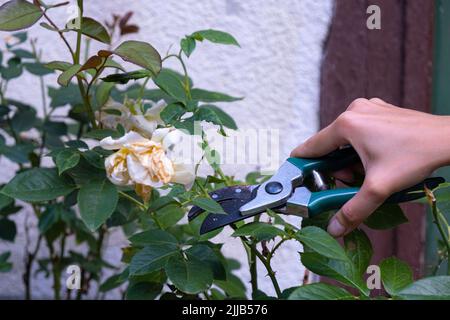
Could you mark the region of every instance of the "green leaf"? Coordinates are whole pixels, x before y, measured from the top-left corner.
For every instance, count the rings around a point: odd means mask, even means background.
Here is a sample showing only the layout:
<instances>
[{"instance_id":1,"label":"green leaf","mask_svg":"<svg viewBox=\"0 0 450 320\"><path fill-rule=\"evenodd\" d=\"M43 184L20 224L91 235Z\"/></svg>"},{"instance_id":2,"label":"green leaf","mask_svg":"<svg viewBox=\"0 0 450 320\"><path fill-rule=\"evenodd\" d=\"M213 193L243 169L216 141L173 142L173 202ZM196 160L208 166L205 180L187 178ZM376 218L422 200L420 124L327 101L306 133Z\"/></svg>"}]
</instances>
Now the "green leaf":
<instances>
[{"instance_id":1,"label":"green leaf","mask_svg":"<svg viewBox=\"0 0 450 320\"><path fill-rule=\"evenodd\" d=\"M187 99L184 84L184 80L176 74L170 70L163 69L154 80L155 83L159 88L170 96L178 101L185 103Z\"/></svg>"},{"instance_id":2,"label":"green leaf","mask_svg":"<svg viewBox=\"0 0 450 320\"><path fill-rule=\"evenodd\" d=\"M35 62L37 63L24 63L23 65L25 69L33 75L42 76L53 73L53 71L45 67L43 64L39 63Z\"/></svg>"},{"instance_id":3,"label":"green leaf","mask_svg":"<svg viewBox=\"0 0 450 320\"><path fill-rule=\"evenodd\" d=\"M305 285L297 288L292 292L288 298L288 300L352 300L356 298L345 289L323 283L315 283L313 284Z\"/></svg>"},{"instance_id":4,"label":"green leaf","mask_svg":"<svg viewBox=\"0 0 450 320\"><path fill-rule=\"evenodd\" d=\"M189 256L193 256L194 257L206 265L212 270L214 279L221 280L226 280L226 270L221 260L214 250L207 245L200 244L196 244L184 252Z\"/></svg>"},{"instance_id":5,"label":"green leaf","mask_svg":"<svg viewBox=\"0 0 450 320\"><path fill-rule=\"evenodd\" d=\"M195 294L206 290L212 283L213 279L213 275L210 269L201 261L191 255L186 259L179 253L171 256L168 260L165 267L166 273L171 282L180 290L189 294Z\"/></svg>"},{"instance_id":6,"label":"green leaf","mask_svg":"<svg viewBox=\"0 0 450 320\"><path fill-rule=\"evenodd\" d=\"M6 80L10 80L16 78L17 78L22 74L23 70L21 62L21 59L17 57L14 57L8 60L8 62L7 67L1 67L1 74L2 78Z\"/></svg>"},{"instance_id":7,"label":"green leaf","mask_svg":"<svg viewBox=\"0 0 450 320\"><path fill-rule=\"evenodd\" d=\"M118 63L111 58L113 57L108 57L104 65L104 68L112 68L117 69L123 71L125 71L125 69Z\"/></svg>"},{"instance_id":8,"label":"green leaf","mask_svg":"<svg viewBox=\"0 0 450 320\"><path fill-rule=\"evenodd\" d=\"M57 136L61 136L66 135L68 131L67 124L64 122L59 122L47 120L43 123L43 130L47 132L47 134Z\"/></svg>"},{"instance_id":9,"label":"green leaf","mask_svg":"<svg viewBox=\"0 0 450 320\"><path fill-rule=\"evenodd\" d=\"M355 273L354 267L352 265L350 261L346 261L340 260L329 259L319 254L311 252L305 252L301 254L301 262L306 268L319 275L326 276L334 279L352 287L357 288L361 292L367 296L369 292L366 285L363 281L361 276Z\"/></svg>"},{"instance_id":10,"label":"green leaf","mask_svg":"<svg viewBox=\"0 0 450 320\"><path fill-rule=\"evenodd\" d=\"M109 98L110 94L111 91L114 86L114 83L102 82L96 89L95 94L97 105L99 109L105 105Z\"/></svg>"},{"instance_id":11,"label":"green leaf","mask_svg":"<svg viewBox=\"0 0 450 320\"><path fill-rule=\"evenodd\" d=\"M63 206L58 204L59 205L53 205L47 208L39 218L39 222L38 225L39 231L43 234L47 233L56 223L62 219L65 214L66 216L65 210Z\"/></svg>"},{"instance_id":12,"label":"green leaf","mask_svg":"<svg viewBox=\"0 0 450 320\"><path fill-rule=\"evenodd\" d=\"M222 123L216 112L210 109L204 108L199 108L195 114L194 113L195 120L200 121L204 121L209 122L216 125L222 126Z\"/></svg>"},{"instance_id":13,"label":"green leaf","mask_svg":"<svg viewBox=\"0 0 450 320\"><path fill-rule=\"evenodd\" d=\"M12 204L13 204L14 200L13 198L7 196L0 193L0 210L1 210L6 207L7 207Z\"/></svg>"},{"instance_id":14,"label":"green leaf","mask_svg":"<svg viewBox=\"0 0 450 320\"><path fill-rule=\"evenodd\" d=\"M117 131L110 129L94 129L84 134L84 137L98 140L101 140L107 137L119 138L121 135Z\"/></svg>"},{"instance_id":15,"label":"green leaf","mask_svg":"<svg viewBox=\"0 0 450 320\"><path fill-rule=\"evenodd\" d=\"M65 172L65 171L74 167L77 165L80 159L80 155L78 151L77 150L69 149L65 149L57 154L55 163L58 169L60 175Z\"/></svg>"},{"instance_id":16,"label":"green leaf","mask_svg":"<svg viewBox=\"0 0 450 320\"><path fill-rule=\"evenodd\" d=\"M195 49L196 45L196 43L195 39L189 36L188 36L184 38L183 38L180 43L181 48L187 57L189 57Z\"/></svg>"},{"instance_id":17,"label":"green leaf","mask_svg":"<svg viewBox=\"0 0 450 320\"><path fill-rule=\"evenodd\" d=\"M222 93L210 91L202 89L193 88L191 91L191 96L193 100L210 103L219 102L231 102L241 100L244 98L240 97L235 97Z\"/></svg>"},{"instance_id":18,"label":"green leaf","mask_svg":"<svg viewBox=\"0 0 450 320\"><path fill-rule=\"evenodd\" d=\"M14 131L17 133L30 130L35 125L36 121L36 110L30 107L26 107L24 108L20 108L14 115L11 120L11 125Z\"/></svg>"},{"instance_id":19,"label":"green leaf","mask_svg":"<svg viewBox=\"0 0 450 320\"><path fill-rule=\"evenodd\" d=\"M230 273L228 274L227 275L227 279L226 281L218 280L214 281L215 284L225 291L228 296L232 298L246 299L246 288L241 279Z\"/></svg>"},{"instance_id":20,"label":"green leaf","mask_svg":"<svg viewBox=\"0 0 450 320\"><path fill-rule=\"evenodd\" d=\"M64 143L69 147L77 149L89 149L89 147L84 141L80 140L70 140Z\"/></svg>"},{"instance_id":21,"label":"green leaf","mask_svg":"<svg viewBox=\"0 0 450 320\"><path fill-rule=\"evenodd\" d=\"M379 265L381 273L381 278L383 285L385 289L391 296L395 296L405 287L413 282L413 275L411 270L408 264L394 257L389 258L385 259Z\"/></svg>"},{"instance_id":22,"label":"green leaf","mask_svg":"<svg viewBox=\"0 0 450 320\"><path fill-rule=\"evenodd\" d=\"M450 300L450 276L435 276L437 277L432 277L421 279L409 285L396 294L403 299L412 300Z\"/></svg>"},{"instance_id":23,"label":"green leaf","mask_svg":"<svg viewBox=\"0 0 450 320\"><path fill-rule=\"evenodd\" d=\"M123 279L121 279L121 274L115 274L106 279L100 286L99 289L100 292L107 292L119 287L120 286L126 281Z\"/></svg>"},{"instance_id":24,"label":"green leaf","mask_svg":"<svg viewBox=\"0 0 450 320\"><path fill-rule=\"evenodd\" d=\"M179 253L177 246L174 244L168 243L166 244L156 244L148 245L134 255L130 263L130 275L141 275L146 274L162 269L165 265L168 259L173 255Z\"/></svg>"},{"instance_id":25,"label":"green leaf","mask_svg":"<svg viewBox=\"0 0 450 320\"><path fill-rule=\"evenodd\" d=\"M185 113L186 111L185 109L181 104L177 103L172 103L170 104L169 104L161 111L160 116L163 121L168 125L172 124L179 120Z\"/></svg>"},{"instance_id":26,"label":"green leaf","mask_svg":"<svg viewBox=\"0 0 450 320\"><path fill-rule=\"evenodd\" d=\"M83 221L90 230L93 231L97 230L112 214L116 208L118 200L118 193L117 189L110 181L106 179L104 180L94 180L89 183L82 185L78 193L78 205L80 210L80 214Z\"/></svg>"},{"instance_id":27,"label":"green leaf","mask_svg":"<svg viewBox=\"0 0 450 320\"><path fill-rule=\"evenodd\" d=\"M60 196L64 196L75 190L75 186L73 184L67 177L59 176L55 168L35 168L19 173L0 191L5 195L25 201L33 202L53 200Z\"/></svg>"},{"instance_id":28,"label":"green leaf","mask_svg":"<svg viewBox=\"0 0 450 320\"><path fill-rule=\"evenodd\" d=\"M347 255L351 261L355 269L355 273L362 276L366 271L372 257L373 251L371 243L369 239L366 234L362 230L356 229L349 234L344 237L344 241Z\"/></svg>"},{"instance_id":29,"label":"green leaf","mask_svg":"<svg viewBox=\"0 0 450 320\"><path fill-rule=\"evenodd\" d=\"M177 245L178 241L173 235L163 230L157 229L152 229L154 230L149 230L138 233L130 237L129 240L133 246L142 246L163 244L170 245Z\"/></svg>"},{"instance_id":30,"label":"green leaf","mask_svg":"<svg viewBox=\"0 0 450 320\"><path fill-rule=\"evenodd\" d=\"M153 76L152 72L149 71L145 69L141 69L143 70L131 71L133 72L117 73L111 74L105 77L101 78L104 82L109 83L114 83L125 84L129 82L131 80L136 80L144 78L152 77Z\"/></svg>"},{"instance_id":31,"label":"green leaf","mask_svg":"<svg viewBox=\"0 0 450 320\"><path fill-rule=\"evenodd\" d=\"M102 24L91 18L87 17L83 17L81 26L81 30L82 34L89 37L101 42L108 44L110 44L111 40L111 38L106 29ZM77 31L76 29L70 28L68 30ZM73 23L74 19L73 21L72 19L72 25ZM67 27L69 24L65 26Z\"/></svg>"},{"instance_id":32,"label":"green leaf","mask_svg":"<svg viewBox=\"0 0 450 320\"><path fill-rule=\"evenodd\" d=\"M71 63L62 61L53 61L42 65L46 68L54 71L56 70L61 71L65 71L69 69L72 65Z\"/></svg>"},{"instance_id":33,"label":"green leaf","mask_svg":"<svg viewBox=\"0 0 450 320\"><path fill-rule=\"evenodd\" d=\"M59 31L58 28L53 27L53 26L46 22L43 22L39 23L40 26L50 31L58 32Z\"/></svg>"},{"instance_id":34,"label":"green leaf","mask_svg":"<svg viewBox=\"0 0 450 320\"><path fill-rule=\"evenodd\" d=\"M145 42L137 41L129 40L131 41L126 41L119 45L114 51L114 53L121 57L123 60L128 61L151 71L155 77L160 72L162 63L161 58L158 52L149 44Z\"/></svg>"},{"instance_id":35,"label":"green leaf","mask_svg":"<svg viewBox=\"0 0 450 320\"><path fill-rule=\"evenodd\" d=\"M16 56L23 59L34 59L35 57L33 53L29 51L22 49L14 49L10 51Z\"/></svg>"},{"instance_id":36,"label":"green leaf","mask_svg":"<svg viewBox=\"0 0 450 320\"><path fill-rule=\"evenodd\" d=\"M161 292L163 287L163 283L149 282L139 282L135 283L131 283L127 289L125 297L128 300L154 300Z\"/></svg>"},{"instance_id":37,"label":"green leaf","mask_svg":"<svg viewBox=\"0 0 450 320\"><path fill-rule=\"evenodd\" d=\"M381 230L393 228L401 224L408 222L408 220L399 205L395 204L385 204L380 207L365 220L364 224L368 226L368 227L372 229Z\"/></svg>"},{"instance_id":38,"label":"green leaf","mask_svg":"<svg viewBox=\"0 0 450 320\"><path fill-rule=\"evenodd\" d=\"M235 237L242 236L250 236L254 237L258 241L269 240L274 238L277 236L281 236L286 235L284 231L272 225L266 223L260 222L252 222L247 224L246 224L236 230L236 231L231 235Z\"/></svg>"},{"instance_id":39,"label":"green leaf","mask_svg":"<svg viewBox=\"0 0 450 320\"><path fill-rule=\"evenodd\" d=\"M214 199L203 197L198 197L194 199L193 198L192 203L197 206L208 212L216 214L226 214L226 213L220 205L220 204L213 200Z\"/></svg>"},{"instance_id":40,"label":"green leaf","mask_svg":"<svg viewBox=\"0 0 450 320\"><path fill-rule=\"evenodd\" d=\"M3 155L13 162L22 164L30 162L29 161L29 155L33 152L34 148L33 144L29 143L21 143L15 145L9 146L2 144L0 144L0 154Z\"/></svg>"},{"instance_id":41,"label":"green leaf","mask_svg":"<svg viewBox=\"0 0 450 320\"><path fill-rule=\"evenodd\" d=\"M324 256L332 259L343 260L349 260L344 250L341 246L330 234L323 230L317 227L311 226L302 229L295 234L295 238L312 250Z\"/></svg>"},{"instance_id":42,"label":"green leaf","mask_svg":"<svg viewBox=\"0 0 450 320\"><path fill-rule=\"evenodd\" d=\"M14 222L6 218L1 218L0 221L0 239L8 241L13 242L17 232L16 226Z\"/></svg>"},{"instance_id":43,"label":"green leaf","mask_svg":"<svg viewBox=\"0 0 450 320\"><path fill-rule=\"evenodd\" d=\"M228 128L235 130L237 130L237 126L233 118L225 112L220 108L214 105L203 105L199 107L200 111L201 109L205 109L213 111L216 115L220 121L222 125Z\"/></svg>"},{"instance_id":44,"label":"green leaf","mask_svg":"<svg viewBox=\"0 0 450 320\"><path fill-rule=\"evenodd\" d=\"M192 34L192 37L196 39L196 40L203 41L203 39L205 39L211 42L220 44L240 46L236 39L231 35L228 33L222 31L210 29L206 30L204 30L198 31Z\"/></svg>"},{"instance_id":45,"label":"green leaf","mask_svg":"<svg viewBox=\"0 0 450 320\"><path fill-rule=\"evenodd\" d=\"M24 29L34 24L41 18L42 14L41 10L35 5L27 1L21 0L14 0L4 3L0 8L0 30L5 31L12 31L17 30Z\"/></svg>"},{"instance_id":46,"label":"green leaf","mask_svg":"<svg viewBox=\"0 0 450 320\"><path fill-rule=\"evenodd\" d=\"M173 203L175 204L170 204L161 208L156 211L156 217L158 221L161 228L166 229L174 225L184 217L185 213L185 212L183 208L178 205L180 204Z\"/></svg>"},{"instance_id":47,"label":"green leaf","mask_svg":"<svg viewBox=\"0 0 450 320\"><path fill-rule=\"evenodd\" d=\"M51 98L51 107L53 108L67 105L68 104L73 106L78 105L82 105L83 103L82 98L80 94L78 86L74 84L70 84L66 87L62 87L56 88L52 87L48 87L48 94Z\"/></svg>"},{"instance_id":48,"label":"green leaf","mask_svg":"<svg viewBox=\"0 0 450 320\"><path fill-rule=\"evenodd\" d=\"M12 263L8 262L8 260L11 254L12 253L8 251L1 254L0 255L0 272L9 272L12 268Z\"/></svg>"},{"instance_id":49,"label":"green leaf","mask_svg":"<svg viewBox=\"0 0 450 320\"><path fill-rule=\"evenodd\" d=\"M59 75L57 81L60 85L65 87L68 86L68 85L74 76L80 71L82 65L76 64L74 65L73 65L65 71Z\"/></svg>"}]
</instances>

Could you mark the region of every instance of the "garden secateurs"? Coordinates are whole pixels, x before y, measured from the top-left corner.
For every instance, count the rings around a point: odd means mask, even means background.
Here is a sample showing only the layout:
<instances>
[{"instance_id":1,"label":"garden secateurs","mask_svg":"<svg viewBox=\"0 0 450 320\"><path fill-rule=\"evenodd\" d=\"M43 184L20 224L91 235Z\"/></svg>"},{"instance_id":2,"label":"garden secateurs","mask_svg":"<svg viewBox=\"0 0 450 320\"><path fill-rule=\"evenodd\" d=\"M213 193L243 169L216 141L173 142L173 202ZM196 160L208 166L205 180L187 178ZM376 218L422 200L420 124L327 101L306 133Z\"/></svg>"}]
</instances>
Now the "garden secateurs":
<instances>
[{"instance_id":1,"label":"garden secateurs","mask_svg":"<svg viewBox=\"0 0 450 320\"><path fill-rule=\"evenodd\" d=\"M358 192L359 188L346 188L328 189L321 173L336 171L347 167L360 161L358 154L350 145L319 158L288 158L271 178L258 185L229 186L210 193L211 198L220 204L226 214L209 212L201 226L199 233L203 234L264 212L269 209L280 214L295 215L303 217L313 217L329 210L338 209L349 200ZM400 203L415 200L425 196L424 188L433 189L445 181L442 177L429 178L411 187L391 195L384 203ZM189 212L188 219L192 220L199 216L204 210L197 206L193 206ZM314 188L308 187L304 182L311 177L315 184Z\"/></svg>"}]
</instances>

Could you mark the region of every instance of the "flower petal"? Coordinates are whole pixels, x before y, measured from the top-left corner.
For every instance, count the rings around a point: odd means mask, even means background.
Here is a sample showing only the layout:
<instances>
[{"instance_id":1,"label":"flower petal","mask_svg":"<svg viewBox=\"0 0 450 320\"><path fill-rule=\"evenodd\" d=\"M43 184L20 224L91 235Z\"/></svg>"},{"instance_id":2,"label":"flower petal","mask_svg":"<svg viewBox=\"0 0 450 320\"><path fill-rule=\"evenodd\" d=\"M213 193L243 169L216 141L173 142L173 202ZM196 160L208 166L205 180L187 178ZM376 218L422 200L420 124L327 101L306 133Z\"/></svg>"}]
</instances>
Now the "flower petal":
<instances>
[{"instance_id":1,"label":"flower petal","mask_svg":"<svg viewBox=\"0 0 450 320\"><path fill-rule=\"evenodd\" d=\"M116 150L128 145L135 143L144 143L150 140L146 139L139 134L133 131L130 131L123 136L118 139L114 139L111 137L104 138L104 139L100 141L100 145L103 149L110 150Z\"/></svg>"}]
</instances>

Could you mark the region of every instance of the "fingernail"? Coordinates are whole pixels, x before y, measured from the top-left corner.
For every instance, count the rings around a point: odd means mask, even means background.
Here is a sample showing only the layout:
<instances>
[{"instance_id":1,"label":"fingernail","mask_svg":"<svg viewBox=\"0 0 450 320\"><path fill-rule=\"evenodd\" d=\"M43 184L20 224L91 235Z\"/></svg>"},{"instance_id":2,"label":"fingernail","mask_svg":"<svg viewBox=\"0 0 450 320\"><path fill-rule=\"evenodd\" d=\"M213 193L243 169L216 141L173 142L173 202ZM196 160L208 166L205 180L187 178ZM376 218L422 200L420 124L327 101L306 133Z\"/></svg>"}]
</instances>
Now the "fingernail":
<instances>
[{"instance_id":1,"label":"fingernail","mask_svg":"<svg viewBox=\"0 0 450 320\"><path fill-rule=\"evenodd\" d=\"M333 218L329 224L327 230L331 235L335 237L339 237L345 234L346 228L341 224L337 218Z\"/></svg>"}]
</instances>

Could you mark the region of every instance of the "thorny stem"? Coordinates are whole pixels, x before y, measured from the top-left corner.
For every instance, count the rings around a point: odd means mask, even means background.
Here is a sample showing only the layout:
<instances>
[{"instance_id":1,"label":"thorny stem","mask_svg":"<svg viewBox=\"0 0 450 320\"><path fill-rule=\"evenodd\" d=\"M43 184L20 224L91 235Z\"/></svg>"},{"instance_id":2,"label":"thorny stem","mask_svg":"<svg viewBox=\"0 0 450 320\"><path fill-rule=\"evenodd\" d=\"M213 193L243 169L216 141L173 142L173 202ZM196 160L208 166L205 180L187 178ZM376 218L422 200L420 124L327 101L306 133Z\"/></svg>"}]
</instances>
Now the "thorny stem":
<instances>
[{"instance_id":1,"label":"thorny stem","mask_svg":"<svg viewBox=\"0 0 450 320\"><path fill-rule=\"evenodd\" d=\"M448 231L448 226L447 222L440 211L438 209L436 203L436 199L432 191L426 188L425 187L425 191L428 199L432 207L433 221L437 227L443 241L446 247L447 251L447 274L450 275L450 235L447 235L442 224L447 224L447 229Z\"/></svg>"},{"instance_id":2,"label":"thorny stem","mask_svg":"<svg viewBox=\"0 0 450 320\"><path fill-rule=\"evenodd\" d=\"M252 244L250 248L249 261L250 270L251 278L251 285L253 294L255 294L258 289L257 269L256 253L257 249L255 244Z\"/></svg>"}]
</instances>

